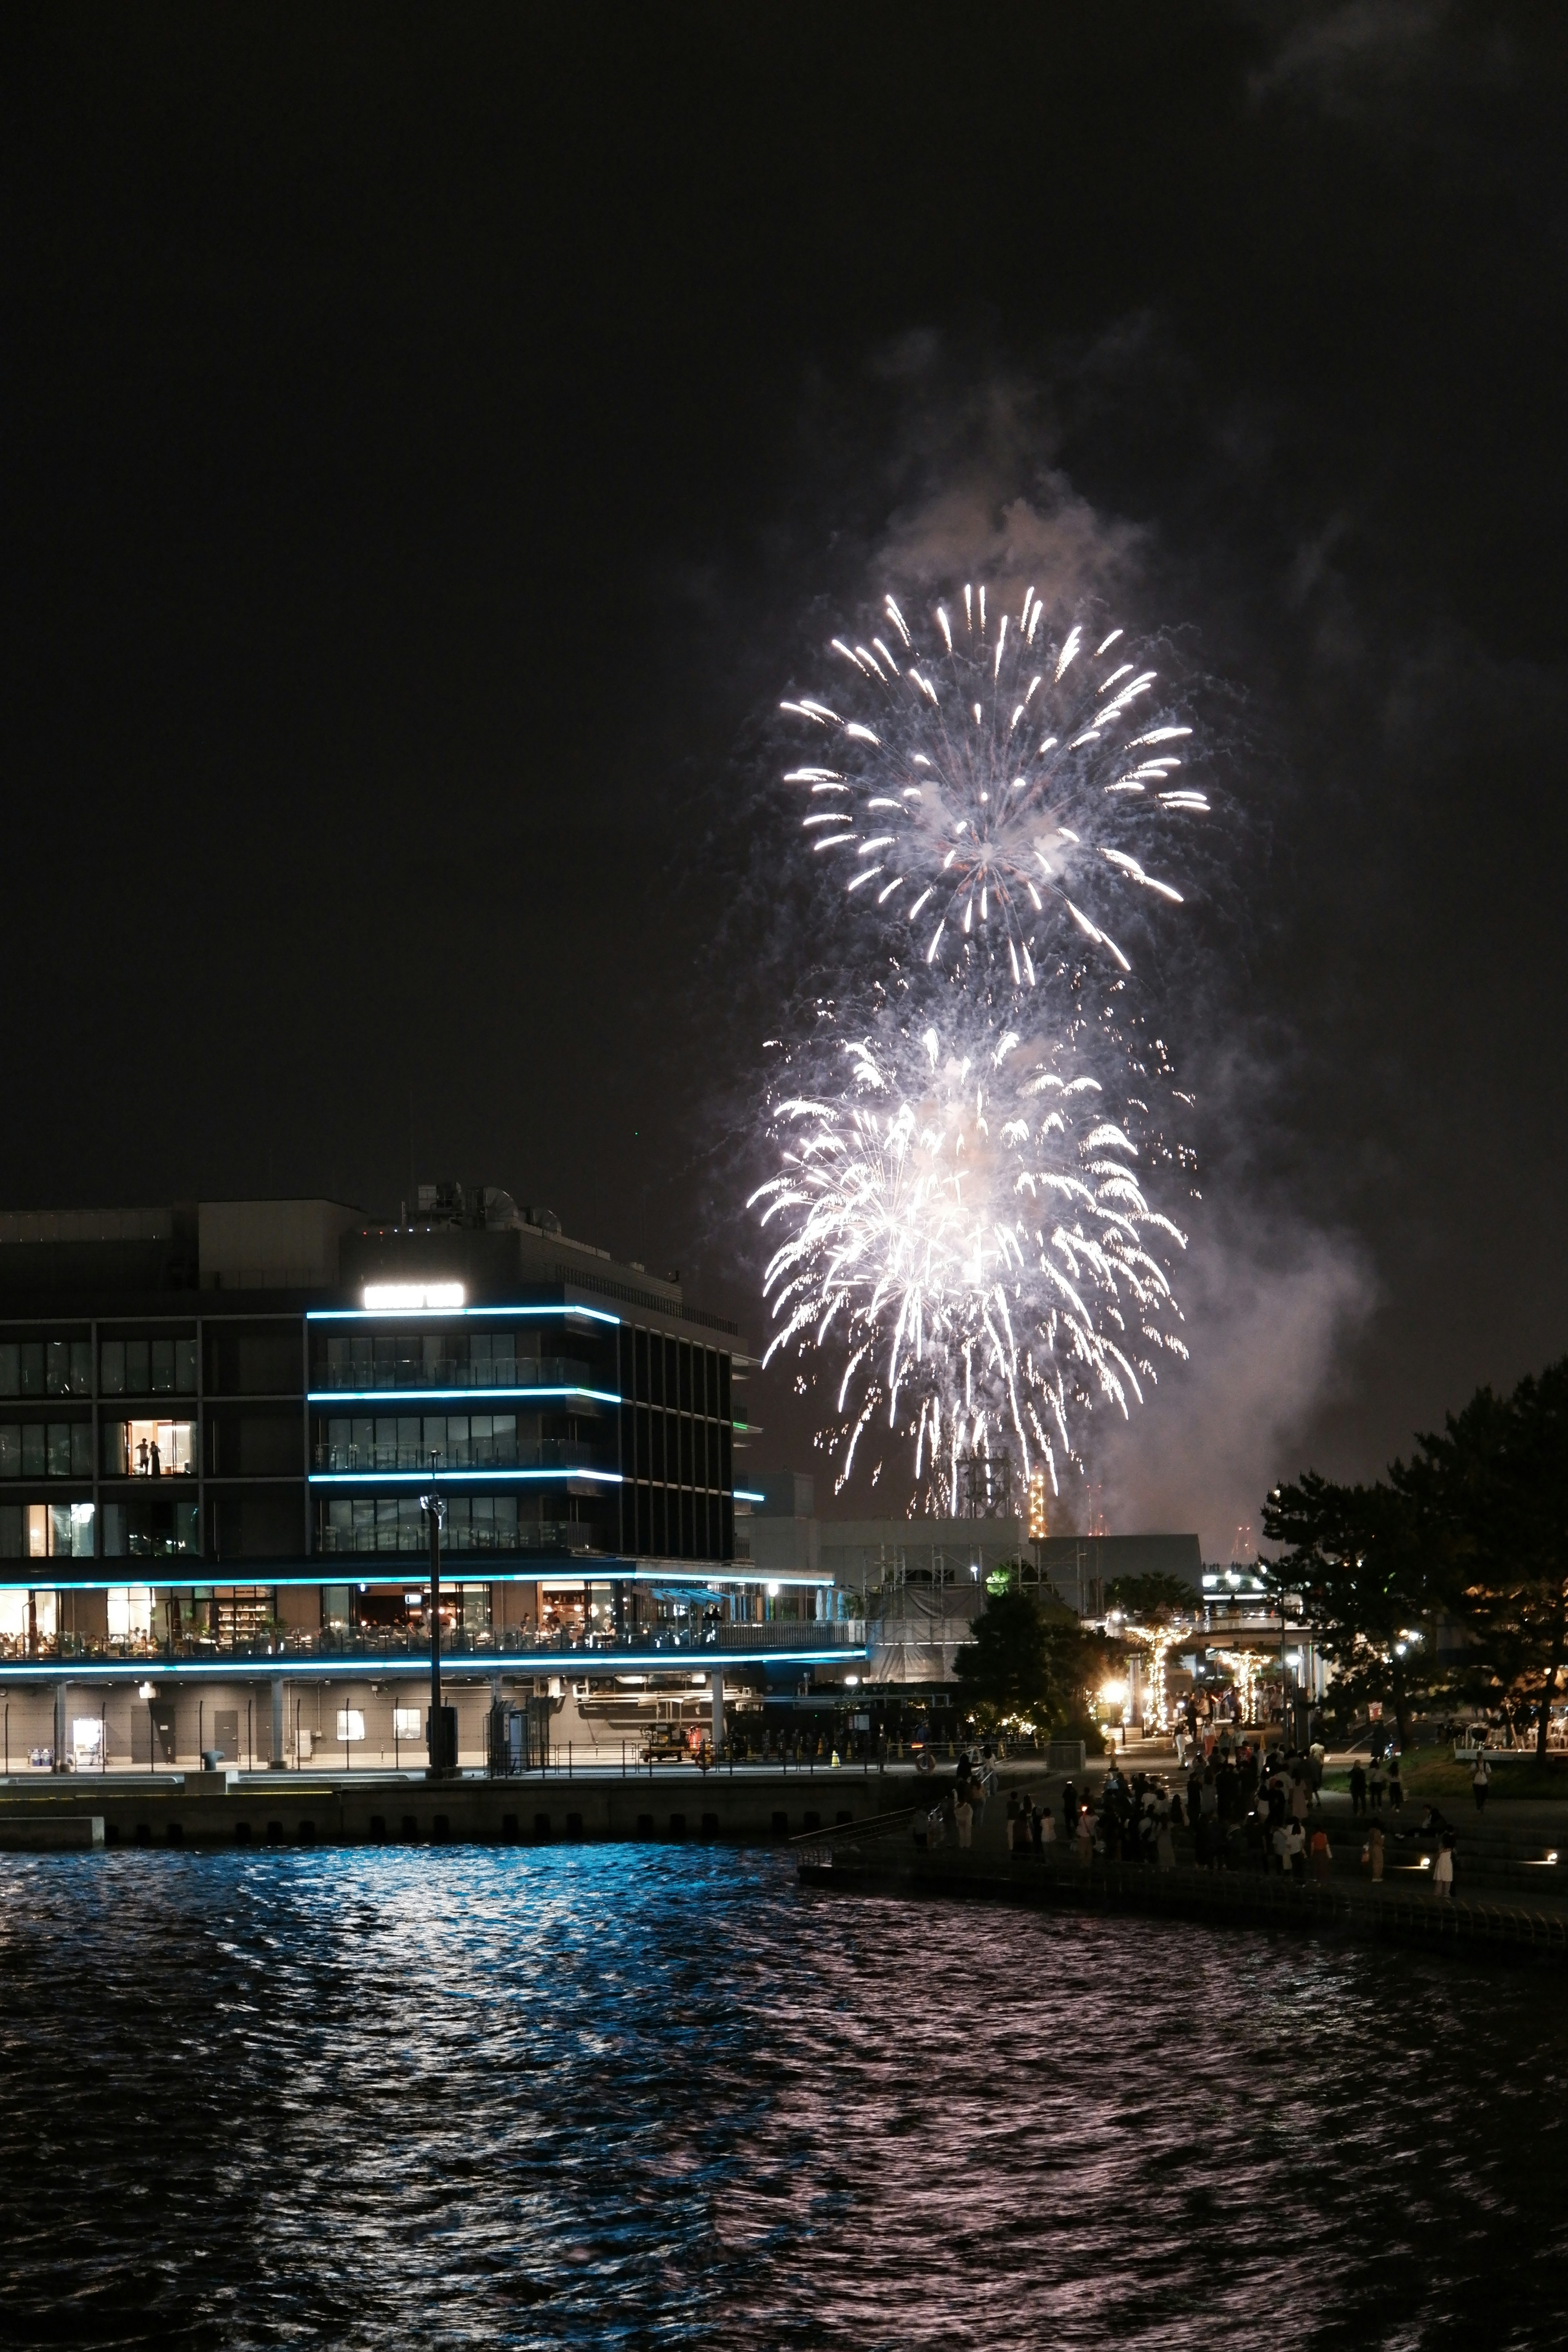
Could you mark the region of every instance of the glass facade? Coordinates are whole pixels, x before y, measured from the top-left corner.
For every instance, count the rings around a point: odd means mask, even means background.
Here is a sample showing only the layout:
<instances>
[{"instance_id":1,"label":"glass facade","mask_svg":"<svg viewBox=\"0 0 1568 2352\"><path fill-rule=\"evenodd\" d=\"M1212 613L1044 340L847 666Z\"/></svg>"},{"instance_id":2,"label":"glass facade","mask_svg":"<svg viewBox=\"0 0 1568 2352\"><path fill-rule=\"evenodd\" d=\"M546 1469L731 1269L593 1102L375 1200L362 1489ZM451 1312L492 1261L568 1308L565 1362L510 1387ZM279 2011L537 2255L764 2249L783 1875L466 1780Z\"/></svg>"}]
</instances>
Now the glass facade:
<instances>
[{"instance_id":1,"label":"glass facade","mask_svg":"<svg viewBox=\"0 0 1568 2352\"><path fill-rule=\"evenodd\" d=\"M405 1316L226 1310L216 1297L197 1316L0 1328L0 1559L275 1560L424 1553L428 1537L417 1499L427 1474L447 1480L444 1549L452 1556L628 1554L715 1561L733 1556L731 1360L726 1349L568 1303L423 1318L410 1329Z\"/></svg>"},{"instance_id":2,"label":"glass facade","mask_svg":"<svg viewBox=\"0 0 1568 2352\"><path fill-rule=\"evenodd\" d=\"M729 1352L651 1329L624 1325L619 1336L623 1475L622 1549L642 1556L725 1560L733 1556L731 1360Z\"/></svg>"},{"instance_id":3,"label":"glass facade","mask_svg":"<svg viewBox=\"0 0 1568 2352\"><path fill-rule=\"evenodd\" d=\"M459 1327L451 1330L395 1333L329 1333L312 1350L312 1390L365 1393L399 1389L509 1389L523 1387L588 1388L594 1384L586 1357L559 1351L553 1334L536 1328L470 1332Z\"/></svg>"}]
</instances>

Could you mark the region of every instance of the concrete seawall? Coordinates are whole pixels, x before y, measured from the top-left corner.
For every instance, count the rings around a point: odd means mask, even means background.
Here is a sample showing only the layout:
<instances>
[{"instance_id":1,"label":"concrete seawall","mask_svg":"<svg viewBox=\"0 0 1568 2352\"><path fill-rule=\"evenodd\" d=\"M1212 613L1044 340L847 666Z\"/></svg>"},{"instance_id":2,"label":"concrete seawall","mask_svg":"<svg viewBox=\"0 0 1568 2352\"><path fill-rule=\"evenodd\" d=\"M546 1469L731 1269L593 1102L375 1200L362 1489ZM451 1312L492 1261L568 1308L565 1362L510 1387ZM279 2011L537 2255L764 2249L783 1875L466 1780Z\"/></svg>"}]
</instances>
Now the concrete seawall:
<instances>
[{"instance_id":1,"label":"concrete seawall","mask_svg":"<svg viewBox=\"0 0 1568 2352\"><path fill-rule=\"evenodd\" d=\"M1359 1940L1394 1940L1481 1953L1507 1952L1568 1968L1568 1905L1552 1901L1529 1903L1436 1897L1428 1882L1373 1886L1183 1867L1169 1870L1097 1860L1087 1868L1063 1854L1050 1859L1003 1852L908 1852L883 1828L858 1850L852 1839L825 1831L800 1842L798 1873L804 1885L839 1894L889 1894L971 1902L1004 1902L1061 1909L1131 1912L1171 1919L1336 1933Z\"/></svg>"},{"instance_id":2,"label":"concrete seawall","mask_svg":"<svg viewBox=\"0 0 1568 2352\"><path fill-rule=\"evenodd\" d=\"M768 1843L870 1822L908 1803L908 1780L847 1769L700 1771L679 1767L626 1776L606 1771L430 1782L421 1775L213 1772L0 1784L0 1851L52 1843L64 1846L89 1843L79 1825L98 1818L104 1845L155 1847L443 1843L545 1843L572 1840L677 1841L701 1838ZM39 1827L51 1822L59 1825L52 1841Z\"/></svg>"}]
</instances>

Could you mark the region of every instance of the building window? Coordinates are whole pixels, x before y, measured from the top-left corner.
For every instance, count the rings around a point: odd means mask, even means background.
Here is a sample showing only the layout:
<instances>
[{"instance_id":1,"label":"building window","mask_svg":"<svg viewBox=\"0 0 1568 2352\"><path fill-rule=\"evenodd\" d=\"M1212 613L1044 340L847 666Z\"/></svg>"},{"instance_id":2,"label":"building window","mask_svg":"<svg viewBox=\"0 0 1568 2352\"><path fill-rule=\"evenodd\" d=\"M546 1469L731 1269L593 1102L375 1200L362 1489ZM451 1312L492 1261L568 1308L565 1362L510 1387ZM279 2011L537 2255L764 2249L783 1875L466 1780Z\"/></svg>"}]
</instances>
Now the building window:
<instances>
[{"instance_id":1,"label":"building window","mask_svg":"<svg viewBox=\"0 0 1568 2352\"><path fill-rule=\"evenodd\" d=\"M196 1341L192 1338L106 1340L100 1346L100 1387L104 1395L144 1395L166 1392L195 1393L196 1387Z\"/></svg>"},{"instance_id":2,"label":"building window","mask_svg":"<svg viewBox=\"0 0 1568 2352\"><path fill-rule=\"evenodd\" d=\"M339 1744L364 1741L365 1737L365 1719L363 1711L350 1708L336 1710L336 1738Z\"/></svg>"},{"instance_id":3,"label":"building window","mask_svg":"<svg viewBox=\"0 0 1568 2352\"><path fill-rule=\"evenodd\" d=\"M91 1502L26 1505L26 1556L32 1558L59 1557L89 1558L94 1556L95 1507Z\"/></svg>"},{"instance_id":4,"label":"building window","mask_svg":"<svg viewBox=\"0 0 1568 2352\"><path fill-rule=\"evenodd\" d=\"M452 1551L516 1551L520 1536L516 1497L464 1496L453 1498L448 1505L447 1541Z\"/></svg>"},{"instance_id":5,"label":"building window","mask_svg":"<svg viewBox=\"0 0 1568 2352\"><path fill-rule=\"evenodd\" d=\"M86 1480L92 1476L92 1444L90 1422L0 1425L0 1479L15 1478L67 1477Z\"/></svg>"},{"instance_id":6,"label":"building window","mask_svg":"<svg viewBox=\"0 0 1568 2352\"><path fill-rule=\"evenodd\" d=\"M583 1360L532 1353L542 1335L508 1331L391 1335L331 1335L313 1359L313 1385L362 1394L379 1390L457 1388L477 1390L586 1384L589 1366Z\"/></svg>"},{"instance_id":7,"label":"building window","mask_svg":"<svg viewBox=\"0 0 1568 2352\"><path fill-rule=\"evenodd\" d=\"M104 1504L102 1555L110 1558L193 1555L198 1550L198 1506L194 1502L186 1504L139 1499L127 1502L110 1502Z\"/></svg>"},{"instance_id":8,"label":"building window","mask_svg":"<svg viewBox=\"0 0 1568 2352\"><path fill-rule=\"evenodd\" d=\"M417 1742L424 1738L424 1724L418 1707L394 1706L393 1715L394 1740Z\"/></svg>"},{"instance_id":9,"label":"building window","mask_svg":"<svg viewBox=\"0 0 1568 2352\"><path fill-rule=\"evenodd\" d=\"M108 1633L110 1643L142 1646L151 1642L153 1599L152 1589L145 1586L110 1587L107 1595L108 1615Z\"/></svg>"},{"instance_id":10,"label":"building window","mask_svg":"<svg viewBox=\"0 0 1568 2352\"><path fill-rule=\"evenodd\" d=\"M104 1476L194 1476L195 1469L195 1424L191 1422L155 1421L106 1422L101 1426L101 1459Z\"/></svg>"},{"instance_id":11,"label":"building window","mask_svg":"<svg viewBox=\"0 0 1568 2352\"><path fill-rule=\"evenodd\" d=\"M334 1471L374 1471L519 1466L521 1460L515 1413L384 1418L335 1416L326 1423L326 1445L317 1445L317 1466ZM531 1460L539 1449L531 1445L525 1452Z\"/></svg>"},{"instance_id":12,"label":"building window","mask_svg":"<svg viewBox=\"0 0 1568 2352\"><path fill-rule=\"evenodd\" d=\"M0 1395L16 1396L41 1396L45 1391L44 1348L41 1342L0 1342Z\"/></svg>"}]
</instances>

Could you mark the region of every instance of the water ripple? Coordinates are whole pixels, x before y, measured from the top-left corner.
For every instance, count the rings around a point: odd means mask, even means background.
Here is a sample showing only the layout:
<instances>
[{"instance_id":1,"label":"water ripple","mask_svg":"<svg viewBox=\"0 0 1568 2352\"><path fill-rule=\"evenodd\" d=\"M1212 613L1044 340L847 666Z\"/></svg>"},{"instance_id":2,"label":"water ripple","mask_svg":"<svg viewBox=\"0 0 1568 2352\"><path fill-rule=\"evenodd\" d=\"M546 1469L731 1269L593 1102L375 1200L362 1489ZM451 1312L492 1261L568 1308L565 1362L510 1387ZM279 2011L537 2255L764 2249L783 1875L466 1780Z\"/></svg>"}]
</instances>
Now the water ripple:
<instances>
[{"instance_id":1,"label":"water ripple","mask_svg":"<svg viewBox=\"0 0 1568 2352\"><path fill-rule=\"evenodd\" d=\"M586 1848L8 1857L0 1868L0 2331L8 2344L184 2347L855 2347L858 2352L963 2347L1200 2347L1283 2327L1297 2347L1539 2347L1568 2338L1568 2216L1555 2189L1568 2043L1553 1979L1247 1932L805 1895L781 1855L692 1849Z\"/></svg>"}]
</instances>

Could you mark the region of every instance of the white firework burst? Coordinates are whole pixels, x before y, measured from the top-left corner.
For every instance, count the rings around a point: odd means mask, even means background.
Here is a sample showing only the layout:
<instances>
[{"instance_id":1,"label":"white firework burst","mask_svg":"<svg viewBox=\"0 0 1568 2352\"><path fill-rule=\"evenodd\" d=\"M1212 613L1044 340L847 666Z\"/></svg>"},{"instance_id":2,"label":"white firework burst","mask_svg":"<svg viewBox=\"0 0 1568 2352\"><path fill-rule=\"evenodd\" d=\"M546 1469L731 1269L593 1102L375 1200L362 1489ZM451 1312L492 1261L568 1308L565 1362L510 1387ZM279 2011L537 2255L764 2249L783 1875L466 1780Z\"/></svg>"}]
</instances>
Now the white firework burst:
<instances>
[{"instance_id":1,"label":"white firework burst","mask_svg":"<svg viewBox=\"0 0 1568 2352\"><path fill-rule=\"evenodd\" d=\"M1015 988L1033 987L1053 924L1068 924L1124 971L1131 968L1106 903L1117 890L1142 891L1177 904L1182 893L1145 867L1173 822L1209 812L1206 793L1181 779L1191 727L1161 703L1156 672L1130 654L1122 629L1088 635L1079 622L1055 635L1031 587L1016 614L987 612L986 588L972 585L934 609L920 644L892 595L868 642L831 641L840 674L827 696L784 702L781 709L816 739L814 756L786 772L811 802L802 822L811 852L841 871L846 894L910 940L913 955L943 969L1006 966Z\"/></svg>"},{"instance_id":2,"label":"white firework burst","mask_svg":"<svg viewBox=\"0 0 1568 2352\"><path fill-rule=\"evenodd\" d=\"M1005 1018L953 986L938 1019L900 1020L890 1005L865 1037L831 1036L813 1051L821 1083L777 1097L771 1111L780 1169L751 1200L774 1244L763 1286L775 1328L763 1361L788 1349L841 1358L832 1430L843 1487L864 1438L912 1444L915 1486L930 1508L956 1509L959 1454L1021 1448L1024 1469L1042 1461L1056 1486L1063 1464L1076 1458L1075 1422L1097 1402L1124 1412L1142 1397L1162 1351L1184 1355L1165 1261L1184 1244L1181 1232L1146 1199L1135 1098L1110 1117L1101 1083L1083 1070L1077 1044L1036 1035L1019 1004Z\"/></svg>"}]
</instances>

